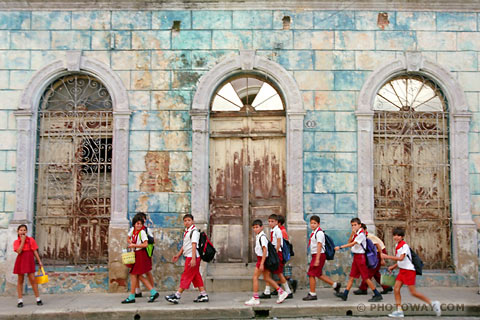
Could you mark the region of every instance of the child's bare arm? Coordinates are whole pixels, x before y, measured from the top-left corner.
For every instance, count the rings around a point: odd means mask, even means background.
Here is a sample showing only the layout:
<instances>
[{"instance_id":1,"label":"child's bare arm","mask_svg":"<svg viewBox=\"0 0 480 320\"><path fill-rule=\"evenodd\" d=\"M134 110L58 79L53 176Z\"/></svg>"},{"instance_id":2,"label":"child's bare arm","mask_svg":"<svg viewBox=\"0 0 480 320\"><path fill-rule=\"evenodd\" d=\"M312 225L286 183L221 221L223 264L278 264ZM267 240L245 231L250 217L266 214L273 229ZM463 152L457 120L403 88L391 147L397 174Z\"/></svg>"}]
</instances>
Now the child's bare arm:
<instances>
[{"instance_id":1,"label":"child's bare arm","mask_svg":"<svg viewBox=\"0 0 480 320\"><path fill-rule=\"evenodd\" d=\"M279 238L277 238L277 244L276 248L277 254L280 250L281 246L281 239Z\"/></svg>"},{"instance_id":2,"label":"child's bare arm","mask_svg":"<svg viewBox=\"0 0 480 320\"><path fill-rule=\"evenodd\" d=\"M23 235L19 237L21 237L21 242L19 248L16 250L17 254L20 254L23 250L26 239L26 237L27 236Z\"/></svg>"},{"instance_id":3,"label":"child's bare arm","mask_svg":"<svg viewBox=\"0 0 480 320\"><path fill-rule=\"evenodd\" d=\"M261 261L259 270L262 271L264 271L264 265L266 258L267 254L267 250L266 246L263 246L262 249L262 259Z\"/></svg>"},{"instance_id":4,"label":"child's bare arm","mask_svg":"<svg viewBox=\"0 0 480 320\"><path fill-rule=\"evenodd\" d=\"M42 267L43 267L43 264L39 256L38 251L39 250L34 250L34 255L37 260L38 264Z\"/></svg>"},{"instance_id":5,"label":"child's bare arm","mask_svg":"<svg viewBox=\"0 0 480 320\"><path fill-rule=\"evenodd\" d=\"M340 249L352 247L357 243L355 241L351 241L353 242L350 242L346 244L339 246L335 247L335 250L338 251Z\"/></svg>"},{"instance_id":6,"label":"child's bare arm","mask_svg":"<svg viewBox=\"0 0 480 320\"><path fill-rule=\"evenodd\" d=\"M381 255L383 259L388 259L396 261L403 261L406 255L404 254L403 253L400 257L392 256L385 254L381 253L383 254Z\"/></svg>"}]
</instances>

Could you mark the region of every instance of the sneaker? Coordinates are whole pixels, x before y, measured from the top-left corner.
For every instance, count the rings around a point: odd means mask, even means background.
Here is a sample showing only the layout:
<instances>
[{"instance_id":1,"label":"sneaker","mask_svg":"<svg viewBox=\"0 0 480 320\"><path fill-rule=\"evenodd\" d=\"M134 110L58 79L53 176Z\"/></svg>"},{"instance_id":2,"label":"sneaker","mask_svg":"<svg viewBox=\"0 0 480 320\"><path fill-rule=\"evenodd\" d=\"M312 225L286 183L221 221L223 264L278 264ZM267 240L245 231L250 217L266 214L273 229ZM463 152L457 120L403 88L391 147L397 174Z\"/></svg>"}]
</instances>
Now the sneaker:
<instances>
[{"instance_id":1,"label":"sneaker","mask_svg":"<svg viewBox=\"0 0 480 320\"><path fill-rule=\"evenodd\" d=\"M441 315L441 306L439 301L433 301L432 303L432 307L435 312L437 317L440 317Z\"/></svg>"},{"instance_id":2,"label":"sneaker","mask_svg":"<svg viewBox=\"0 0 480 320\"><path fill-rule=\"evenodd\" d=\"M139 298L142 297L142 293L141 292L139 293L135 293L135 298Z\"/></svg>"},{"instance_id":3,"label":"sneaker","mask_svg":"<svg viewBox=\"0 0 480 320\"><path fill-rule=\"evenodd\" d=\"M157 291L152 297L151 295L148 301L150 303L154 302L159 296L159 294Z\"/></svg>"},{"instance_id":4,"label":"sneaker","mask_svg":"<svg viewBox=\"0 0 480 320\"><path fill-rule=\"evenodd\" d=\"M278 291L276 290L275 290L270 294L273 296L277 296L278 295Z\"/></svg>"},{"instance_id":5,"label":"sneaker","mask_svg":"<svg viewBox=\"0 0 480 320\"><path fill-rule=\"evenodd\" d=\"M23 302L19 302L17 305L17 308L22 308L24 306Z\"/></svg>"},{"instance_id":6,"label":"sneaker","mask_svg":"<svg viewBox=\"0 0 480 320\"><path fill-rule=\"evenodd\" d=\"M335 292L339 293L339 291L340 293L341 283L337 283L335 287L334 288Z\"/></svg>"},{"instance_id":7,"label":"sneaker","mask_svg":"<svg viewBox=\"0 0 480 320\"><path fill-rule=\"evenodd\" d=\"M359 289L352 292L356 295L367 295L367 290L363 290Z\"/></svg>"},{"instance_id":8,"label":"sneaker","mask_svg":"<svg viewBox=\"0 0 480 320\"><path fill-rule=\"evenodd\" d=\"M390 314L388 314L389 317L394 318L403 318L404 316L404 315L403 311L395 311Z\"/></svg>"},{"instance_id":9,"label":"sneaker","mask_svg":"<svg viewBox=\"0 0 480 320\"><path fill-rule=\"evenodd\" d=\"M178 304L179 302L179 298L174 294L170 294L172 295L165 296L165 299L169 302L174 304Z\"/></svg>"},{"instance_id":10,"label":"sneaker","mask_svg":"<svg viewBox=\"0 0 480 320\"><path fill-rule=\"evenodd\" d=\"M309 292L306 297L302 298L303 301L310 301L317 300L317 296L315 295L316 296L312 296Z\"/></svg>"},{"instance_id":11,"label":"sneaker","mask_svg":"<svg viewBox=\"0 0 480 320\"><path fill-rule=\"evenodd\" d=\"M293 299L293 293L289 293L286 299Z\"/></svg>"},{"instance_id":12,"label":"sneaker","mask_svg":"<svg viewBox=\"0 0 480 320\"><path fill-rule=\"evenodd\" d=\"M295 293L298 285L298 281L296 280L291 280L290 278L289 282L292 288L293 292L294 293Z\"/></svg>"},{"instance_id":13,"label":"sneaker","mask_svg":"<svg viewBox=\"0 0 480 320\"><path fill-rule=\"evenodd\" d=\"M263 293L260 295L259 294L259 298L262 299L269 299L271 298L271 294L267 294Z\"/></svg>"},{"instance_id":14,"label":"sneaker","mask_svg":"<svg viewBox=\"0 0 480 320\"><path fill-rule=\"evenodd\" d=\"M383 294L381 295L386 294L393 291L393 288L392 287L386 287L388 288L383 289L383 291L379 293Z\"/></svg>"},{"instance_id":15,"label":"sneaker","mask_svg":"<svg viewBox=\"0 0 480 320\"><path fill-rule=\"evenodd\" d=\"M208 295L200 295L194 300L192 301L198 303L203 302L209 302L209 298Z\"/></svg>"},{"instance_id":16,"label":"sneaker","mask_svg":"<svg viewBox=\"0 0 480 320\"><path fill-rule=\"evenodd\" d=\"M135 299L129 299L128 297L120 303L125 304L135 303Z\"/></svg>"},{"instance_id":17,"label":"sneaker","mask_svg":"<svg viewBox=\"0 0 480 320\"><path fill-rule=\"evenodd\" d=\"M372 296L372 298L367 301L369 302L378 302L383 300L383 298L381 294L376 295Z\"/></svg>"},{"instance_id":18,"label":"sneaker","mask_svg":"<svg viewBox=\"0 0 480 320\"><path fill-rule=\"evenodd\" d=\"M42 306L43 304L44 303L40 300L36 302L37 306Z\"/></svg>"},{"instance_id":19,"label":"sneaker","mask_svg":"<svg viewBox=\"0 0 480 320\"><path fill-rule=\"evenodd\" d=\"M281 294L280 293L276 302L278 304L282 303L288 296L288 293L284 291Z\"/></svg>"},{"instance_id":20,"label":"sneaker","mask_svg":"<svg viewBox=\"0 0 480 320\"><path fill-rule=\"evenodd\" d=\"M346 301L348 299L348 295L344 293L336 292L334 294L335 296L340 298L344 301Z\"/></svg>"},{"instance_id":21,"label":"sneaker","mask_svg":"<svg viewBox=\"0 0 480 320\"><path fill-rule=\"evenodd\" d=\"M255 299L253 296L252 298L244 303L247 306L256 306L260 304L260 300L259 299Z\"/></svg>"}]
</instances>

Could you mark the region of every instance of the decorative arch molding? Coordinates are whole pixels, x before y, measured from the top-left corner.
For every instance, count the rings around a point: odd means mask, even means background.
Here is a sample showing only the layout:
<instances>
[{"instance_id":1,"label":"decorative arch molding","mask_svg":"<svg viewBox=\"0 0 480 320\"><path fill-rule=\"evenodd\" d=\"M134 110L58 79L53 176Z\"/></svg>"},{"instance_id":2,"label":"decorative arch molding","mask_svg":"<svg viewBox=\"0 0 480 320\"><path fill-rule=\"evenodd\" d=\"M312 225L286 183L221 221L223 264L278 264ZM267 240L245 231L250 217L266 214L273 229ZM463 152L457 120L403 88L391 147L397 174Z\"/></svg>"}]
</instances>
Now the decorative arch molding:
<instances>
[{"instance_id":1,"label":"decorative arch molding","mask_svg":"<svg viewBox=\"0 0 480 320\"><path fill-rule=\"evenodd\" d=\"M357 123L358 163L358 217L367 224L369 228L374 229L374 212L373 129L373 119L374 113L372 109L377 92L385 82L397 75L408 73L417 73L425 75L434 81L440 86L448 101L450 136L451 188L452 240L452 253L457 274L463 276L468 281L474 280L475 284L478 276L477 243L477 235L476 226L471 215L468 163L468 137L471 114L468 109L464 93L460 85L452 74L439 65L426 59L418 52L407 52L405 55L380 67L369 75L359 94L356 113Z\"/></svg>"},{"instance_id":2,"label":"decorative arch molding","mask_svg":"<svg viewBox=\"0 0 480 320\"><path fill-rule=\"evenodd\" d=\"M53 80L72 72L80 72L92 75L101 81L107 89L112 99L114 127L113 132L114 138L113 142L112 177L112 210L110 226L128 227L127 215L128 185L128 149L129 119L130 115L127 92L120 79L109 67L94 59L82 56L81 51L67 51L64 59L52 62L36 72L27 85L21 97L18 109L15 113L17 125L17 164L16 195L16 208L10 225L27 224L31 231L34 217L34 204L35 154L37 138L37 115L40 98L46 88Z\"/></svg>"},{"instance_id":3,"label":"decorative arch molding","mask_svg":"<svg viewBox=\"0 0 480 320\"><path fill-rule=\"evenodd\" d=\"M194 96L191 113L193 134L192 139L192 212L198 224L207 224L208 220L209 204L208 156L209 132L209 127L208 123L211 98L216 88L226 79L234 74L241 72L256 72L267 75L278 85L284 97L286 106L287 128L287 221L290 229L300 228L305 231L305 224L303 215L303 121L305 114L299 89L293 77L280 65L263 57L255 55L255 51L240 51L239 55L226 59L218 64L200 79Z\"/></svg>"}]
</instances>

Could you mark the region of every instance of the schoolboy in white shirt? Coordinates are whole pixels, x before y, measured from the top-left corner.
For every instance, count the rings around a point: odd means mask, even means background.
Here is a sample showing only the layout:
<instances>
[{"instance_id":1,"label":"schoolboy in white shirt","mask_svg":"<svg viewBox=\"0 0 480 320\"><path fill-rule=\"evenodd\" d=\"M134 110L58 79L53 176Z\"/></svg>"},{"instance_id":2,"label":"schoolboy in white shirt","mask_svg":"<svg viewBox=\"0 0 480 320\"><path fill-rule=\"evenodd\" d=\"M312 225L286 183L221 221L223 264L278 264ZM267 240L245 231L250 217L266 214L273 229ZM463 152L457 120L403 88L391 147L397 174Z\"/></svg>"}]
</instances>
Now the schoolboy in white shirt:
<instances>
[{"instance_id":1,"label":"schoolboy in white shirt","mask_svg":"<svg viewBox=\"0 0 480 320\"><path fill-rule=\"evenodd\" d=\"M361 227L361 222L359 218L351 219L352 234L351 241L347 244L335 247L335 251L345 248L351 247L351 250L354 255L351 270L346 288L343 293L336 293L335 295L345 301L348 299L348 294L353 284L354 280L360 277L365 281L370 289L374 292L374 296L367 301L374 302L382 301L383 297L378 291L373 283L370 279L369 271L366 264L365 250L366 246L366 237L365 233Z\"/></svg>"},{"instance_id":2,"label":"schoolboy in white shirt","mask_svg":"<svg viewBox=\"0 0 480 320\"><path fill-rule=\"evenodd\" d=\"M408 286L410 293L415 297L431 305L437 316L441 316L440 301L432 301L428 298L416 290L415 286L416 274L415 268L412 262L411 250L404 240L405 232L402 228L395 228L393 231L393 238L396 243L395 256L390 256L382 253L382 258L397 261L395 265L389 267L388 269L391 273L397 266L400 270L393 289L397 308L397 310L388 315L391 317L405 317L402 308L400 289L404 285Z\"/></svg>"},{"instance_id":3,"label":"schoolboy in white shirt","mask_svg":"<svg viewBox=\"0 0 480 320\"><path fill-rule=\"evenodd\" d=\"M178 304L179 301L184 290L188 289L192 283L199 290L200 294L193 302L208 302L209 298L205 290L203 281L199 270L201 259L198 250L198 246L200 235L200 233L194 224L194 217L190 214L186 214L183 218L185 229L183 236L183 245L181 250L173 257L172 262L176 263L182 254L186 257L184 271L181 276L180 285L176 293L164 297L166 300L174 304Z\"/></svg>"},{"instance_id":4,"label":"schoolboy in white shirt","mask_svg":"<svg viewBox=\"0 0 480 320\"><path fill-rule=\"evenodd\" d=\"M276 303L282 303L286 299L288 295L282 288L277 285L275 281L271 278L270 273L264 266L265 261L268 256L268 241L267 237L263 231L263 224L261 220L255 220L252 224L253 231L256 235L255 244L255 253L257 257L257 260L253 277L252 276L253 286L253 295L251 299L245 302L245 305L252 306L259 305L260 303L258 292L258 281L259 277L263 274L265 282L271 285L279 292L279 296Z\"/></svg>"}]
</instances>

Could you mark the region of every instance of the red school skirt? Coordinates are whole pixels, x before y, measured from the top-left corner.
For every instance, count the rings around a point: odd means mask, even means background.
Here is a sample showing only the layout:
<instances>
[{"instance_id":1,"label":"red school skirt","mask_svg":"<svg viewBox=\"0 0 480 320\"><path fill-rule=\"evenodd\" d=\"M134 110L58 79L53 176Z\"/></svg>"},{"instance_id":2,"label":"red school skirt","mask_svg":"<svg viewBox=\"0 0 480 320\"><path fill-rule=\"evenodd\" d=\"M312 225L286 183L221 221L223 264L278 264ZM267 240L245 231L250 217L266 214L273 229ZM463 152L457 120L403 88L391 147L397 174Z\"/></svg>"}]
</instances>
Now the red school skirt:
<instances>
[{"instance_id":1,"label":"red school skirt","mask_svg":"<svg viewBox=\"0 0 480 320\"><path fill-rule=\"evenodd\" d=\"M19 254L18 255L15 262L13 273L16 274L22 274L35 273L35 267L34 254L32 250L27 250L29 251L23 251Z\"/></svg>"},{"instance_id":2,"label":"red school skirt","mask_svg":"<svg viewBox=\"0 0 480 320\"><path fill-rule=\"evenodd\" d=\"M142 249L140 250L135 251L135 263L131 269L129 274L140 275L144 274L152 270L152 261L150 257L148 255L146 250Z\"/></svg>"}]
</instances>

